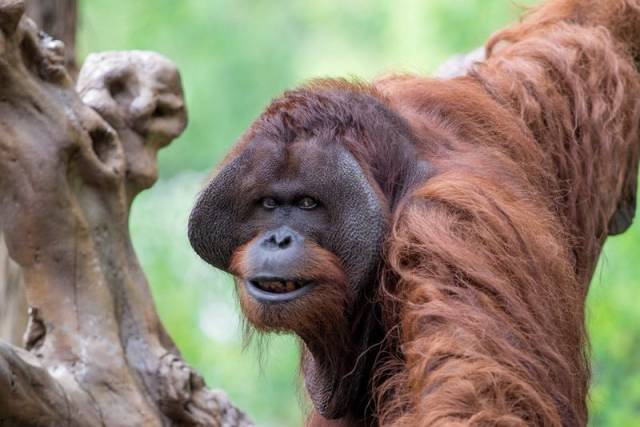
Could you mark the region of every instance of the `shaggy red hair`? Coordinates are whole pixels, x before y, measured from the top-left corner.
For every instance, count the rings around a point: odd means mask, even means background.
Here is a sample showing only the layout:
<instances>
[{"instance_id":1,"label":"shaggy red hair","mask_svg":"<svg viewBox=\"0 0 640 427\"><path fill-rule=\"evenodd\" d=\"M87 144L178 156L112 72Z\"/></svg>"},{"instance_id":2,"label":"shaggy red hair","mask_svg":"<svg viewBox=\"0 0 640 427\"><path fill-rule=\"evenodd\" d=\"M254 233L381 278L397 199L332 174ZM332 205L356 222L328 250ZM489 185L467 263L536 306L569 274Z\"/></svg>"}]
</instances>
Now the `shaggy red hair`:
<instances>
[{"instance_id":1,"label":"shaggy red hair","mask_svg":"<svg viewBox=\"0 0 640 427\"><path fill-rule=\"evenodd\" d=\"M489 59L473 68L467 76L449 80L436 80L410 76L391 76L373 84L384 100L409 123L436 173L400 203L386 247L387 270L379 298L385 309L386 328L399 354L388 357L376 374L383 384L375 390L378 423L393 426L440 425L569 426L586 425L589 372L584 321L584 304L589 282L607 234L619 231L632 213L637 181L640 113L640 81L636 61L640 47L640 0L555 0L531 12L521 24L496 34L488 44Z\"/></svg>"}]
</instances>

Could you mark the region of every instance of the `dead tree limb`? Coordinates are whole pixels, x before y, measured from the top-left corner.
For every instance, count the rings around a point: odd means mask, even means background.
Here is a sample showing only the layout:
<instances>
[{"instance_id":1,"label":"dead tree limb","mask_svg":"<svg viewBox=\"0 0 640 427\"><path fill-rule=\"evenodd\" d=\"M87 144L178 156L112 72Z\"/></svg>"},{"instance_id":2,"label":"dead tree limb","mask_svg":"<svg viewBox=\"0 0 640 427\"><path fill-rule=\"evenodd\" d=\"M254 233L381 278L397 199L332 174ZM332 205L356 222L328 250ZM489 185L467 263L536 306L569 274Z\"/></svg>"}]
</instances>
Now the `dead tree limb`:
<instances>
[{"instance_id":1,"label":"dead tree limb","mask_svg":"<svg viewBox=\"0 0 640 427\"><path fill-rule=\"evenodd\" d=\"M9 253L22 269L30 311L25 351L0 342L0 425L43 426L79 426L250 425L250 421L230 404L224 394L207 389L202 378L183 362L179 352L158 318L144 273L133 250L127 224L130 205L136 194L156 182L156 152L181 133L187 122L179 74L171 62L151 52L113 52L90 56L81 70L76 91L66 68L63 44L39 32L32 21L23 17L23 0L0 0L0 219Z\"/></svg>"}]
</instances>

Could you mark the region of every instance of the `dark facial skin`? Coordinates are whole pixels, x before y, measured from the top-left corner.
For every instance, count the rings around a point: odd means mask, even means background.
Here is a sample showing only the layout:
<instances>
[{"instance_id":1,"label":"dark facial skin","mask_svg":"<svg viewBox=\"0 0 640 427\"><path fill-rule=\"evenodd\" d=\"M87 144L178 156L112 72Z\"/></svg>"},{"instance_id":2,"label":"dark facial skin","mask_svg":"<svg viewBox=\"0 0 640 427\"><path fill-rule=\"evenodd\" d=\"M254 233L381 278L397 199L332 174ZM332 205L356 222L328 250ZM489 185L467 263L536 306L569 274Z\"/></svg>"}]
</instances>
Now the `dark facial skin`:
<instances>
[{"instance_id":1,"label":"dark facial skin","mask_svg":"<svg viewBox=\"0 0 640 427\"><path fill-rule=\"evenodd\" d=\"M336 370L336 364L345 365L341 370L351 370L354 366L347 359L358 355L346 355L349 337L337 332L348 329L347 307L377 270L386 223L383 202L371 187L355 159L340 144L330 141L300 141L288 146L270 140L253 140L241 155L224 167L203 193L192 214L190 226L190 237L195 249L206 261L235 275L243 309L251 322L261 330L283 329L296 331L311 352L305 361L321 371ZM326 413L343 412L338 406L344 404L344 400L334 402L330 399L342 380L336 372L328 377L314 374L314 384L307 384L319 410ZM331 338L333 346L319 341L322 336ZM334 314L326 313L326 307L333 307ZM336 321L345 323L338 328Z\"/></svg>"},{"instance_id":2,"label":"dark facial skin","mask_svg":"<svg viewBox=\"0 0 640 427\"><path fill-rule=\"evenodd\" d=\"M398 119L373 97L342 89L334 93L293 92L272 104L240 142L202 193L191 215L189 235L193 248L207 262L234 275L243 313L259 331L293 331L303 342L302 367L306 387L317 411L326 418L362 421L371 406L372 371L384 333L375 299L383 264L382 250L393 205L410 185L414 176L422 174L408 131ZM372 134L358 133L364 129Z\"/></svg>"}]
</instances>

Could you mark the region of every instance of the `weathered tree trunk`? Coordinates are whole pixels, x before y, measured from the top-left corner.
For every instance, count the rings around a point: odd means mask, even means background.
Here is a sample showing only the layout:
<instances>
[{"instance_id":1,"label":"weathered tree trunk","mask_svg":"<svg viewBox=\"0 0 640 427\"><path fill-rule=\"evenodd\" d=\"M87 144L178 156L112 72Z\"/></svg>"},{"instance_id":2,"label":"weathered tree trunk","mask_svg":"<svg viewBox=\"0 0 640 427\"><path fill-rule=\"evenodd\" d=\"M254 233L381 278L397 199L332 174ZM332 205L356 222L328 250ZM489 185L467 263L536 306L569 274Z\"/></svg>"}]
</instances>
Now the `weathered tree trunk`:
<instances>
[{"instance_id":1,"label":"weathered tree trunk","mask_svg":"<svg viewBox=\"0 0 640 427\"><path fill-rule=\"evenodd\" d=\"M1 232L0 234L0 339L7 341L15 345L22 345L23 337L27 323L27 306L21 271L17 264L10 259ZM74 77L77 73L75 53L78 7L77 0L27 0L26 5L26 13L36 24L39 28L65 44L65 56L68 70Z\"/></svg>"},{"instance_id":2,"label":"weathered tree trunk","mask_svg":"<svg viewBox=\"0 0 640 427\"><path fill-rule=\"evenodd\" d=\"M23 17L25 6L23 0L0 0L0 224L10 257L17 262L23 274L29 311L25 351L0 341L0 425L41 426L83 426L250 425L250 421L230 403L223 393L207 389L202 378L186 364L158 318L144 273L133 250L128 231L128 214L133 197L156 181L156 152L181 133L187 122L179 75L171 61L151 52L114 52L89 56L80 73L76 90L65 66L65 53L60 43L39 32L32 21Z\"/></svg>"},{"instance_id":3,"label":"weathered tree trunk","mask_svg":"<svg viewBox=\"0 0 640 427\"><path fill-rule=\"evenodd\" d=\"M0 234L0 340L4 340L18 346L22 344L22 338L26 329L27 321L27 307L26 298L22 281L22 276L20 268L10 259L1 231Z\"/></svg>"},{"instance_id":4,"label":"weathered tree trunk","mask_svg":"<svg viewBox=\"0 0 640 427\"><path fill-rule=\"evenodd\" d=\"M17 265L9 258L1 232L0 235L0 338L15 345L22 345L23 337L27 322L27 307L21 271ZM26 15L32 19L39 28L54 38L63 42L65 46L65 57L67 68L74 78L77 72L75 53L78 7L77 0L28 0L25 2L26 8Z\"/></svg>"},{"instance_id":5,"label":"weathered tree trunk","mask_svg":"<svg viewBox=\"0 0 640 427\"><path fill-rule=\"evenodd\" d=\"M78 16L78 0L26 0L26 15L34 21L39 28L54 38L63 42L66 48L65 56L67 68L74 77L77 71L76 60L76 39Z\"/></svg>"}]
</instances>

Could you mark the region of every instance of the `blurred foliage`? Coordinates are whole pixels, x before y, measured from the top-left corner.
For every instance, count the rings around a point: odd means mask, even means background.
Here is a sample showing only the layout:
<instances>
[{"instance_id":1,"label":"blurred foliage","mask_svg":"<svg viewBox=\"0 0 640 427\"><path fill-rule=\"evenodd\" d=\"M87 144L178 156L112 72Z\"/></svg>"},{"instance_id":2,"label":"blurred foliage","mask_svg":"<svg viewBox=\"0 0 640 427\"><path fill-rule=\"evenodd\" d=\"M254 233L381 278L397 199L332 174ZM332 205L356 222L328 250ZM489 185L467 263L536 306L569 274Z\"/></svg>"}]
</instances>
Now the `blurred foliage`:
<instances>
[{"instance_id":1,"label":"blurred foliage","mask_svg":"<svg viewBox=\"0 0 640 427\"><path fill-rule=\"evenodd\" d=\"M468 51L482 44L492 31L514 20L521 11L509 0L317 0L313 1L235 0L85 0L81 2L80 55L102 50L145 49L159 51L176 61L182 73L190 115L190 125L182 138L160 154L161 181L135 202L131 223L134 243L150 279L161 316L188 361L204 374L210 385L222 388L262 426L300 425L307 407L297 374L298 356L294 337L270 337L243 350L242 323L230 278L202 263L190 249L186 236L187 215L208 172L273 96L310 78L329 76L357 76L368 79L391 71L428 73L453 54ZM640 420L640 295L640 227L636 226L629 232L608 242L589 297L588 316L593 352L592 426L632 426ZM531 5L534 0L517 2Z\"/></svg>"}]
</instances>

